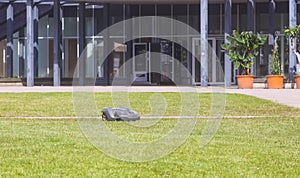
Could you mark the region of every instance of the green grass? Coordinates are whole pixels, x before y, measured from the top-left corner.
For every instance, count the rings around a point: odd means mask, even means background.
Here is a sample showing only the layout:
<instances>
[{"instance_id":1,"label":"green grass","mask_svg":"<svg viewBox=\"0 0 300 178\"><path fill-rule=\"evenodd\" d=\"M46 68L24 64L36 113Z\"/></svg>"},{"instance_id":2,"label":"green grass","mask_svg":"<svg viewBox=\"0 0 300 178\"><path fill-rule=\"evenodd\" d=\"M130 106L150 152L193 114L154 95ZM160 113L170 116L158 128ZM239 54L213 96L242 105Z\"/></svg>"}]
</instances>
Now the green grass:
<instances>
[{"instance_id":1,"label":"green grass","mask_svg":"<svg viewBox=\"0 0 300 178\"><path fill-rule=\"evenodd\" d=\"M73 109L73 98L72 93L13 93L7 94L0 94L0 117L9 117L42 116L75 116ZM216 93L213 97L217 96L216 99L226 97L225 114L227 116L300 116L300 109L284 106L270 101L258 99L254 97L234 94L229 94L218 97ZM151 109L149 102L149 98L154 95L158 95L155 93L130 93L129 98L131 106L142 115L148 114ZM162 93L160 94L168 105L165 115L173 116L180 115L181 107L181 98L179 93ZM199 97L200 104L199 115L204 116L210 115L212 96L212 94L200 94ZM95 100L99 109L107 106L111 107L113 106L111 93L95 93Z\"/></svg>"},{"instance_id":2,"label":"green grass","mask_svg":"<svg viewBox=\"0 0 300 178\"><path fill-rule=\"evenodd\" d=\"M226 115L254 115L267 117L252 119L223 119L220 128L212 141L204 148L199 147L199 140L206 123L205 119L197 120L195 128L188 140L171 154L155 161L143 163L133 163L116 160L104 154L88 142L79 127L78 122L74 119L57 120L43 119L14 119L8 117L15 116L74 116L71 93L24 93L20 94L0 94L0 144L0 177L13 177L17 176L34 177L58 177L63 176L76 177L80 176L103 177L180 177L219 176L230 177L243 176L260 177L264 176L269 177L296 177L300 175L300 118L291 116L300 116L300 109L288 107L252 97L240 95L226 95ZM158 139L174 126L175 121L171 119L163 119L153 127L147 128L135 128L123 122L112 122L106 123L108 127L122 137L139 142L144 142ZM134 109L142 113L149 113L149 105L144 100L150 97L153 93L134 93L129 97L138 104L133 105ZM177 115L179 96L176 94L164 93L169 107L167 111L167 115ZM201 102L201 108L200 115L206 115L210 112L204 109L210 108L211 94L206 94L199 95ZM96 94L98 108L111 104L111 96L107 93Z\"/></svg>"}]
</instances>

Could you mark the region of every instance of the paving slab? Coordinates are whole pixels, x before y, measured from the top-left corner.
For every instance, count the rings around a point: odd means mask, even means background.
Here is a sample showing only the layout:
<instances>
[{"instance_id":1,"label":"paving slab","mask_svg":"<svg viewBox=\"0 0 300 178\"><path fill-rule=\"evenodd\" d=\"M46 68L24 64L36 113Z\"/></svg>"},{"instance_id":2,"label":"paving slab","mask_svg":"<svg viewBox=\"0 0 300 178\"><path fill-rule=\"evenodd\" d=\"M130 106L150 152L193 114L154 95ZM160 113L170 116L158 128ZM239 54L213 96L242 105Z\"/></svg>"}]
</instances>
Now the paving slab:
<instances>
[{"instance_id":1,"label":"paving slab","mask_svg":"<svg viewBox=\"0 0 300 178\"><path fill-rule=\"evenodd\" d=\"M282 89L278 90L264 89L253 89L249 90L231 89L227 89L226 92L227 93L245 94L246 95L255 96L255 97L273 101L274 102L290 106L300 108L300 90L298 89Z\"/></svg>"}]
</instances>

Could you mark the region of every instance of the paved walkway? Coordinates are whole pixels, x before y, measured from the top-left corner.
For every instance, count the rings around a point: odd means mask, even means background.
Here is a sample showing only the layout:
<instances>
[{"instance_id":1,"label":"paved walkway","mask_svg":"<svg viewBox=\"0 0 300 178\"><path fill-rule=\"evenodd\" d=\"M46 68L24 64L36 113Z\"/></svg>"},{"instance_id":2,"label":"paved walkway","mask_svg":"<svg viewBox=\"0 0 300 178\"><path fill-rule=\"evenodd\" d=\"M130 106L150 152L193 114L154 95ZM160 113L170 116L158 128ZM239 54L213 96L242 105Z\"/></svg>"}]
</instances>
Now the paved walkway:
<instances>
[{"instance_id":1,"label":"paved walkway","mask_svg":"<svg viewBox=\"0 0 300 178\"><path fill-rule=\"evenodd\" d=\"M252 89L248 90L238 89L227 89L216 87L210 87L206 88L200 87L174 87L152 86L151 87L147 86L121 87L111 86L105 87L101 86L95 87L88 87L79 88L84 90L91 89L97 92L127 91L132 92L194 92L205 93L212 92L231 93L235 93L248 95L253 96L264 99L270 100L278 103L300 108L300 90L296 89L284 89L280 90L260 89ZM40 87L34 87L12 86L0 86L0 93L7 92L19 93L24 92L73 92L73 87L50 87L46 86Z\"/></svg>"}]
</instances>

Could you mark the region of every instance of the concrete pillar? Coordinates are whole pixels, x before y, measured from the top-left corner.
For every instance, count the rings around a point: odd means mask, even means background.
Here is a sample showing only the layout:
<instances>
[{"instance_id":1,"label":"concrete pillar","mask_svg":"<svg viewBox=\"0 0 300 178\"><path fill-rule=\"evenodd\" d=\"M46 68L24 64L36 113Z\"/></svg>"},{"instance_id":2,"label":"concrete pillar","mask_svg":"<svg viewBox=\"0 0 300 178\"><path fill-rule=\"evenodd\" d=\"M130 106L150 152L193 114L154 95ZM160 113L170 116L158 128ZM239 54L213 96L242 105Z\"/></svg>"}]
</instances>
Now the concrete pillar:
<instances>
[{"instance_id":1,"label":"concrete pillar","mask_svg":"<svg viewBox=\"0 0 300 178\"><path fill-rule=\"evenodd\" d=\"M254 17L255 11L255 1L253 0L248 0L247 5L247 30L250 31L254 32L254 28L255 16Z\"/></svg>"},{"instance_id":2,"label":"concrete pillar","mask_svg":"<svg viewBox=\"0 0 300 178\"><path fill-rule=\"evenodd\" d=\"M297 7L296 0L289 0L289 27L295 27L297 24ZM289 65L290 73L292 73L296 64L296 55L294 54L292 49L290 47L289 52Z\"/></svg>"},{"instance_id":3,"label":"concrete pillar","mask_svg":"<svg viewBox=\"0 0 300 178\"><path fill-rule=\"evenodd\" d=\"M224 17L225 15L225 43L229 43L228 42L226 39L226 37L232 35L232 25L231 21L232 17L232 0L224 0L225 7L224 8L225 12ZM231 86L232 74L232 64L228 55L228 52L225 52L225 72L225 76L224 80L225 84L225 87L229 87Z\"/></svg>"},{"instance_id":4,"label":"concrete pillar","mask_svg":"<svg viewBox=\"0 0 300 178\"><path fill-rule=\"evenodd\" d=\"M26 9L27 16L26 20L27 18L26 24L27 22L27 56L27 86L32 87L30 86L34 86L34 33L33 14L33 0L27 0Z\"/></svg>"},{"instance_id":5,"label":"concrete pillar","mask_svg":"<svg viewBox=\"0 0 300 178\"><path fill-rule=\"evenodd\" d=\"M34 31L33 33L34 37L33 35L34 41L34 76L37 77L38 77L38 31L39 15L39 10L37 5L36 4L33 8L33 31Z\"/></svg>"},{"instance_id":6,"label":"concrete pillar","mask_svg":"<svg viewBox=\"0 0 300 178\"><path fill-rule=\"evenodd\" d=\"M109 63L108 56L103 56L106 57L103 64L104 66L104 81L105 85L109 85L110 84L109 67ZM110 13L109 7L110 5L105 3L104 8L103 23L105 28L109 27L109 11ZM109 33L107 29L106 32L104 35L104 54L108 54L109 50L110 50L109 47L110 46Z\"/></svg>"},{"instance_id":7,"label":"concrete pillar","mask_svg":"<svg viewBox=\"0 0 300 178\"><path fill-rule=\"evenodd\" d=\"M7 8L7 24L6 29L7 35L6 60L6 77L13 77L13 34L14 28L13 30L14 16L14 10L13 5L14 4L10 3Z\"/></svg>"},{"instance_id":8,"label":"concrete pillar","mask_svg":"<svg viewBox=\"0 0 300 178\"><path fill-rule=\"evenodd\" d=\"M201 86L206 87L208 86L208 0L200 0L200 13L201 19L200 17L201 23L200 21L201 27L201 31L200 29L201 37Z\"/></svg>"},{"instance_id":9,"label":"concrete pillar","mask_svg":"<svg viewBox=\"0 0 300 178\"><path fill-rule=\"evenodd\" d=\"M269 35L268 39L269 53L268 60L269 58L268 65L268 72L270 75L271 71L271 56L272 50L274 46L275 27L275 13L276 5L274 0L270 0L269 3Z\"/></svg>"},{"instance_id":10,"label":"concrete pillar","mask_svg":"<svg viewBox=\"0 0 300 178\"><path fill-rule=\"evenodd\" d=\"M126 60L130 60L132 57L133 45L133 41L131 39L133 38L132 29L132 23L125 23L126 27L125 28L126 34L127 40L126 38L127 45ZM127 66L131 68L126 68L126 73L127 83L130 84L131 84L132 78L128 76L131 76L132 66ZM131 14L130 5L126 5L126 19L130 19L131 18Z\"/></svg>"},{"instance_id":11,"label":"concrete pillar","mask_svg":"<svg viewBox=\"0 0 300 178\"><path fill-rule=\"evenodd\" d=\"M256 26L254 26L255 20L255 0L248 0L247 5L247 31L252 31L254 33L255 31L254 27ZM256 69L255 67L256 59L253 59L254 63L251 67L251 75L254 75L255 73L255 69Z\"/></svg>"},{"instance_id":12,"label":"concrete pillar","mask_svg":"<svg viewBox=\"0 0 300 178\"><path fill-rule=\"evenodd\" d=\"M85 75L85 70L86 56L81 56L84 55L84 50L86 46L85 33L85 4L84 2L80 2L79 5L79 53L81 57L79 59L79 85L82 86L84 85Z\"/></svg>"},{"instance_id":13,"label":"concrete pillar","mask_svg":"<svg viewBox=\"0 0 300 178\"><path fill-rule=\"evenodd\" d=\"M53 16L54 22L54 64L53 68L54 70L53 78L54 86L60 86L61 80L61 72L62 54L62 28L61 13L61 9L60 0L54 0Z\"/></svg>"}]
</instances>

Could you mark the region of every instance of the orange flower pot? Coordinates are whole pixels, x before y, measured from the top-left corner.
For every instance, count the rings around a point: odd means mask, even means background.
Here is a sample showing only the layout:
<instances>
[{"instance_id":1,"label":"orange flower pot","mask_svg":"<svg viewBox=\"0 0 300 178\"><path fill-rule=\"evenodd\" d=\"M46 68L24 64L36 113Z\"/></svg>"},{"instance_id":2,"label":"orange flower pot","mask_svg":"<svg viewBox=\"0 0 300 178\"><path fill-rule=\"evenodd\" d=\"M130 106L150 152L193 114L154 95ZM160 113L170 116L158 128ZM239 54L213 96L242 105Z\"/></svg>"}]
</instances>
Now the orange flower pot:
<instances>
[{"instance_id":1,"label":"orange flower pot","mask_svg":"<svg viewBox=\"0 0 300 178\"><path fill-rule=\"evenodd\" d=\"M251 89L253 88L253 84L254 76L250 75L238 75L237 78L238 88L241 89Z\"/></svg>"},{"instance_id":2,"label":"orange flower pot","mask_svg":"<svg viewBox=\"0 0 300 178\"><path fill-rule=\"evenodd\" d=\"M295 75L296 88L299 89L300 89L300 75Z\"/></svg>"},{"instance_id":3,"label":"orange flower pot","mask_svg":"<svg viewBox=\"0 0 300 178\"><path fill-rule=\"evenodd\" d=\"M284 77L281 75L270 75L266 76L267 78L267 83L268 89L282 89L283 87L283 83Z\"/></svg>"}]
</instances>

